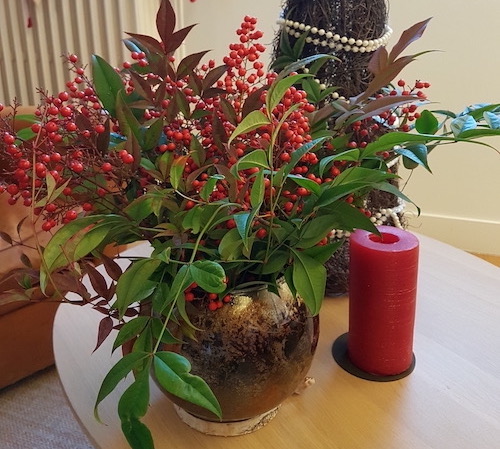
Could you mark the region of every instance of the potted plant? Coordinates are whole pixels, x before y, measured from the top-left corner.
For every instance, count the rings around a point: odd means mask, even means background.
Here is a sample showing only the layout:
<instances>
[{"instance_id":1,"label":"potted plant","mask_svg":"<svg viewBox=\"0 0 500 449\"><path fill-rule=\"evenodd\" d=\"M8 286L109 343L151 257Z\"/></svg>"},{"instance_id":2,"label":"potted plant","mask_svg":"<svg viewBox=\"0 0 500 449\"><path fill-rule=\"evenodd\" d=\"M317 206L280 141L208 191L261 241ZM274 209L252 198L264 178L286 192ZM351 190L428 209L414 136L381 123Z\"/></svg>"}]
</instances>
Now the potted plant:
<instances>
[{"instance_id":1,"label":"potted plant","mask_svg":"<svg viewBox=\"0 0 500 449\"><path fill-rule=\"evenodd\" d=\"M317 317L323 299L326 279L324 264L340 244L330 242L331 229L350 231L359 227L377 233L373 219L364 212L363 199L373 189L387 190L407 199L389 182L395 177L386 163L398 153L426 167L425 143L454 141L463 137L438 135L432 113L423 113L416 133L393 132L356 147L351 144L352 128L365 119L423 100L412 92L375 96L374 84L352 104L341 102L317 108L314 103L324 104L330 91L317 91L312 78L325 56L314 56L287 66L279 74L265 71L259 58L263 50L255 18L245 17L223 65L202 61L206 52L189 55L178 62L174 55L192 27L175 30L175 13L169 0L162 0L156 19L160 39L132 33L125 41L133 60L118 71L97 55L92 56L90 77L75 55L66 55L74 78L55 96L40 90L42 99L29 128L14 133L8 122L2 122L1 156L7 164L1 188L11 204L23 202L31 212L29 221L54 234L48 243L38 248L43 257L39 272L28 268L18 279L28 297L40 291L63 300L68 291L81 295L81 302L104 313L97 334L97 346L114 331L114 349L126 347L120 360L104 378L95 408L127 375L135 377L117 404L123 431L132 448L153 447L152 436L140 420L148 409L150 372L180 407L194 406L191 413L214 419L227 419L219 387L206 381L207 372L198 372L205 343L221 346L221 331L229 326L213 324L219 317L230 318L239 326L226 337L234 345L268 348L265 335L251 344L235 341L249 329L254 339L255 330L269 314L251 322L264 302L276 310L278 301L284 298L281 320L270 325L284 332L280 350L296 362L292 382L275 401L277 406L293 389L310 364L318 332ZM147 257L130 254L128 267L120 267L121 246L139 242L149 248ZM376 83L387 85L396 57L377 65L382 74ZM191 341L202 350L179 353ZM89 291L82 280L87 275L95 292ZM106 279L96 267L100 264L107 271ZM335 117L335 128L328 126L330 117ZM310 73L298 73L308 64Z\"/></svg>"}]
</instances>

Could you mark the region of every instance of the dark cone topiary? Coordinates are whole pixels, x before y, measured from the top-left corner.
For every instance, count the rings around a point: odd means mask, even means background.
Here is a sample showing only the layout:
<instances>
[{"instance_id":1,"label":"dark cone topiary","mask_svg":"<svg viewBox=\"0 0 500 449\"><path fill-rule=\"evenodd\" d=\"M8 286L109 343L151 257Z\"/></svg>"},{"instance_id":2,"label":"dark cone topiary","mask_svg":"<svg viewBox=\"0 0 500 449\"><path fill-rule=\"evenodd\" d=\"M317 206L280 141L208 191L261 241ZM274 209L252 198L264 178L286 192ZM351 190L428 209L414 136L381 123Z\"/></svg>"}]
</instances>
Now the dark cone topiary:
<instances>
[{"instance_id":1,"label":"dark cone topiary","mask_svg":"<svg viewBox=\"0 0 500 449\"><path fill-rule=\"evenodd\" d=\"M283 6L283 18L342 36L351 37L361 41L379 39L387 30L387 18L388 14L386 0L287 0ZM317 77L325 86L338 86L338 95L348 98L358 95L366 89L373 76L367 66L374 52L358 52L332 49L328 46L319 45L313 42L306 42L300 55L294 55L299 59L322 53L334 55L337 59L328 61L317 71ZM330 296L337 296L348 292L349 254L347 240L326 264L328 275L326 293ZM398 207L398 198L390 193L375 191L367 200L366 209L376 215L380 210ZM279 32L275 39L274 52L274 61L283 56L280 41L283 35ZM299 38L288 35L292 48ZM397 225L391 217L384 224ZM402 217L399 212L398 225ZM396 165L392 171L398 171Z\"/></svg>"}]
</instances>

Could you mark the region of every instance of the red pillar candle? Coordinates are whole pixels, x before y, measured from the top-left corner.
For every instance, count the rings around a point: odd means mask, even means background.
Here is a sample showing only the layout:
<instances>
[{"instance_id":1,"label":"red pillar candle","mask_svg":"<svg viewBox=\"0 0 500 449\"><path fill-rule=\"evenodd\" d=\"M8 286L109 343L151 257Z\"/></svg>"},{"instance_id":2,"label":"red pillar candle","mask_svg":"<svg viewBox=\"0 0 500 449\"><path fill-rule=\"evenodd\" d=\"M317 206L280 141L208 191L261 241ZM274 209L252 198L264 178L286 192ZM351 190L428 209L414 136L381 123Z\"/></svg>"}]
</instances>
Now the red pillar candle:
<instances>
[{"instance_id":1,"label":"red pillar candle","mask_svg":"<svg viewBox=\"0 0 500 449\"><path fill-rule=\"evenodd\" d=\"M388 226L378 226L381 236L362 230L356 230L350 237L349 327L347 351L351 363L363 371L378 376L392 376L400 374L409 369L413 360L413 337L415 314L419 241L414 235L404 230Z\"/></svg>"}]
</instances>

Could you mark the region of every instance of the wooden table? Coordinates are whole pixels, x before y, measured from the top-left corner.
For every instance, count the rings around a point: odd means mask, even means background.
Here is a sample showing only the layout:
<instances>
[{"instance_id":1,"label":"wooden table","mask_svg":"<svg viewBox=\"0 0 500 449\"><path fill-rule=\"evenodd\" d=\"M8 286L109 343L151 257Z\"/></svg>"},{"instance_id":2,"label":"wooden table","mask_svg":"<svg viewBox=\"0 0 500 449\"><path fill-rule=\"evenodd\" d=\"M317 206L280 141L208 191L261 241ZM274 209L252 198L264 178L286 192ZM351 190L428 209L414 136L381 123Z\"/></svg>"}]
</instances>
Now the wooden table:
<instances>
[{"instance_id":1,"label":"wooden table","mask_svg":"<svg viewBox=\"0 0 500 449\"><path fill-rule=\"evenodd\" d=\"M415 342L416 368L410 376L396 382L380 383L359 379L342 370L331 357L331 347L336 337L347 331L347 297L326 299L321 314L321 338L310 374L317 382L301 395L291 397L282 406L277 416L265 427L250 435L226 438L202 435L181 423L170 404L153 384L151 406L145 421L152 430L157 448L238 449L270 448L275 449L500 449L500 269L460 250L420 235L421 247ZM93 419L93 405L102 379L118 355L110 357L111 342L94 353L97 324L101 316L93 311L70 305L61 305L54 326L54 344L57 367L66 393L78 417L98 449L127 449L128 445L122 435L116 413L117 392L106 399L100 407L103 425Z\"/></svg>"}]
</instances>

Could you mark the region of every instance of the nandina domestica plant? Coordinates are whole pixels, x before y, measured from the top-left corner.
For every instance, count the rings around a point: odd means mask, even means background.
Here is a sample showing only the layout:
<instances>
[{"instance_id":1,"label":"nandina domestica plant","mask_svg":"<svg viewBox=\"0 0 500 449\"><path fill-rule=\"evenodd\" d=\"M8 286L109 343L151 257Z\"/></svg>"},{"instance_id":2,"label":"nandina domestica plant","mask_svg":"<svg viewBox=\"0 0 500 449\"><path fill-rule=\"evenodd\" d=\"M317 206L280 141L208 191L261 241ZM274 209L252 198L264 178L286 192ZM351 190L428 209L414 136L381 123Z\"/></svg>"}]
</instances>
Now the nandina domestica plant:
<instances>
[{"instance_id":1,"label":"nandina domestica plant","mask_svg":"<svg viewBox=\"0 0 500 449\"><path fill-rule=\"evenodd\" d=\"M90 77L75 55L66 56L74 75L64 91L52 96L44 91L30 128L16 133L10 126L16 118L16 103L11 121L2 121L1 157L8 169L2 174L2 188L11 204L22 203L31 210L31 221L53 235L47 246L39 248L43 256L39 274L30 270L19 279L29 297L36 288L63 298L66 291L77 292L85 303L104 313L98 332L98 346L115 329L114 349L126 344L131 347L105 377L96 401L96 415L99 404L129 374L135 378L120 398L118 409L124 434L133 448L153 447L152 437L141 420L148 408L150 370L166 391L223 417L224 412L205 381L191 372L186 358L163 347L178 342L169 332L169 323L181 323L188 337L195 333L186 308L194 307L212 315L223 307L231 307L231 291L247 286L265 285L276 292L278 280L284 278L293 294L303 299L311 314L318 314L323 299L326 275L324 263L339 245L329 240L331 229L378 231L363 209L363 198L373 189L387 190L404 197L389 181L395 177L387 166L395 145L402 145L398 152L425 166L425 153L404 147L408 142L454 141L457 137L392 132L392 137L375 135L366 145L353 146L352 134L361 129L361 121L392 108L420 103L421 97L404 92L377 98L368 93L348 108L342 102L317 109L315 103L324 104L328 91L319 93L309 80L325 56L316 56L287 65L280 73L266 72L259 56L264 51L254 17L245 17L223 65L202 61L207 52L189 55L178 61L174 55L192 27L175 30L175 14L169 0L162 0L156 19L160 39L132 33L125 43L133 60L118 71L97 55L92 56ZM121 253L108 253L109 245L124 245L143 241L151 247L149 257L130 257L130 264L123 270L116 262ZM89 292L81 279L87 274L95 293ZM107 282L95 266L101 262L109 278ZM299 73L308 64L310 73Z\"/></svg>"}]
</instances>

